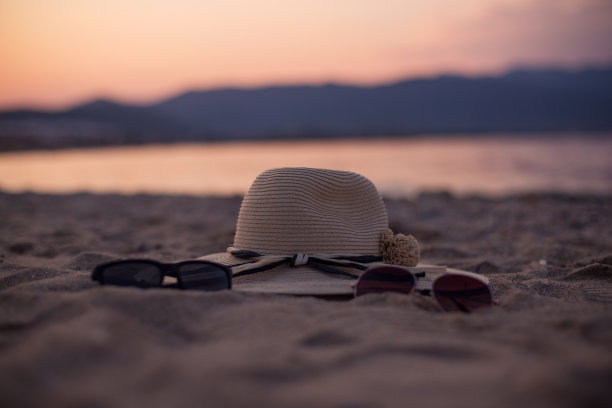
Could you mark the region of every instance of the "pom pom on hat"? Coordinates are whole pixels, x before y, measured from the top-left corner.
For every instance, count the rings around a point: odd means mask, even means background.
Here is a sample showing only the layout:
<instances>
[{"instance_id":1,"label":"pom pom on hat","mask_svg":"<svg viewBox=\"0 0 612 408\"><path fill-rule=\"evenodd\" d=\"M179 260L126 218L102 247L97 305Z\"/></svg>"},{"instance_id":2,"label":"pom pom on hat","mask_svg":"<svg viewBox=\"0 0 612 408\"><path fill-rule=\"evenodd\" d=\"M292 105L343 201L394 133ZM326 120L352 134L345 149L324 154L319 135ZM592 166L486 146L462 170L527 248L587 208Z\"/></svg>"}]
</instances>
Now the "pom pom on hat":
<instances>
[{"instance_id":1,"label":"pom pom on hat","mask_svg":"<svg viewBox=\"0 0 612 408\"><path fill-rule=\"evenodd\" d=\"M416 239L412 235L395 234L389 229L382 233L381 242L381 254L385 263L404 266L415 266L418 264L420 256L420 248Z\"/></svg>"}]
</instances>

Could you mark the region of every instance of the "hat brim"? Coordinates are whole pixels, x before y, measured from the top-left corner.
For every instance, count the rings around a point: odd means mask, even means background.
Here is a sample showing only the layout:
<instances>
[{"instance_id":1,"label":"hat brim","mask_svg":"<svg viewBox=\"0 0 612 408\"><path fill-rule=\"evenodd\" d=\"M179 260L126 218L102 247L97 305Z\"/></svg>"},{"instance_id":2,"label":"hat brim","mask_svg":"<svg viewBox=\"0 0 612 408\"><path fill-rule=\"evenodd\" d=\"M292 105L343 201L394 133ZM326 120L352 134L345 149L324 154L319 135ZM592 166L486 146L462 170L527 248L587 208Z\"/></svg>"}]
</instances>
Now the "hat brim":
<instances>
[{"instance_id":1,"label":"hat brim","mask_svg":"<svg viewBox=\"0 0 612 408\"><path fill-rule=\"evenodd\" d=\"M248 292L305 296L348 296L354 294L352 284L356 282L356 279L339 275L333 275L305 265L294 267L288 265L274 268L264 271L260 271L253 274L232 278L232 290ZM221 263L228 266L244 263L244 259L237 258L225 252L202 256L197 259ZM471 274L470 272L449 268L446 273L456 273ZM350 273L356 274L355 269L344 269ZM373 263L367 265L386 265L382 263ZM423 263L418 266L425 266Z\"/></svg>"},{"instance_id":2,"label":"hat brim","mask_svg":"<svg viewBox=\"0 0 612 408\"><path fill-rule=\"evenodd\" d=\"M276 294L332 296L341 295L349 295L353 293L351 285L356 279L339 275L332 275L308 266L291 267L287 265L233 278L232 283L232 289L239 291ZM244 259L237 258L227 253L215 253L198 258L198 259L216 262L226 265L234 265L244 263ZM346 269L346 271L355 274L355 269Z\"/></svg>"}]
</instances>

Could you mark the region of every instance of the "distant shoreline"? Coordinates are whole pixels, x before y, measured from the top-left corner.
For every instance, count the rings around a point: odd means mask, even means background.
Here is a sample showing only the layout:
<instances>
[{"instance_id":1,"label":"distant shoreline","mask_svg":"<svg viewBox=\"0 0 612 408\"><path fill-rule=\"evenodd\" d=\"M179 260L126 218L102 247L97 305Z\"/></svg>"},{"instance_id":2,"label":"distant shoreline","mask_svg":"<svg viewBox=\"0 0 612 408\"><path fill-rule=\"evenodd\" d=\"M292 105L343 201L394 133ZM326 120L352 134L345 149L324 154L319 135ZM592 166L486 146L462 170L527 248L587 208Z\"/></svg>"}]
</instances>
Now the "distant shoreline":
<instances>
[{"instance_id":1,"label":"distant shoreline","mask_svg":"<svg viewBox=\"0 0 612 408\"><path fill-rule=\"evenodd\" d=\"M472 139L501 139L506 138L529 139L560 139L575 138L606 139L612 137L612 130L590 131L583 131L568 130L564 131L505 131L489 132L485 131L463 132L440 132L405 134L400 133L343 135L314 135L292 136L271 135L267 136L199 139L195 138L178 138L174 140L137 140L116 142L110 141L98 141L74 140L70 141L50 140L34 140L26 138L8 138L0 136L0 154L37 151L55 151L79 149L92 149L157 146L173 146L190 144L207 145L242 143L306 142L313 141L364 141L412 139L412 140L457 139L467 138Z\"/></svg>"},{"instance_id":2,"label":"distant shoreline","mask_svg":"<svg viewBox=\"0 0 612 408\"><path fill-rule=\"evenodd\" d=\"M424 79L411 79L391 84L369 87L342 85L264 87L251 89L220 89L204 91L192 91L149 105L127 105L104 99L96 100L62 111L17 110L0 112L0 151L13 150L162 143L249 140L340 139L360 137L408 135L507 133L592 132L612 131L612 68L575 71L551 70L518 70L494 77L443 76Z\"/></svg>"}]
</instances>

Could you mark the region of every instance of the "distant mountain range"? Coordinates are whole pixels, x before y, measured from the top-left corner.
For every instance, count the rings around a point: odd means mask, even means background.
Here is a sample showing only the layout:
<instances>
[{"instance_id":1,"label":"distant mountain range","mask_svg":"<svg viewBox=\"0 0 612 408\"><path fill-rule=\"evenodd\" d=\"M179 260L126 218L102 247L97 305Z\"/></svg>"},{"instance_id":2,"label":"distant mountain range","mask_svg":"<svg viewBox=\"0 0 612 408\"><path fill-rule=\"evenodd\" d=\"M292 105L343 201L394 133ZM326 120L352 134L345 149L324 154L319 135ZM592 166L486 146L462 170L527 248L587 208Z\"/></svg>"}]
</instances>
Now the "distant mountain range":
<instances>
[{"instance_id":1,"label":"distant mountain range","mask_svg":"<svg viewBox=\"0 0 612 408\"><path fill-rule=\"evenodd\" d=\"M599 131L612 130L612 68L572 72L557 70L516 70L502 76L470 78L446 75L434 78L413 79L387 85L368 87L342 85L302 86L277 86L254 89L223 89L188 92L160 102L144 106L124 105L107 100L98 100L60 112L21 110L0 112L0 150L189 141L286 138L367 136L378 135L406 135L431 133L584 131Z\"/></svg>"}]
</instances>

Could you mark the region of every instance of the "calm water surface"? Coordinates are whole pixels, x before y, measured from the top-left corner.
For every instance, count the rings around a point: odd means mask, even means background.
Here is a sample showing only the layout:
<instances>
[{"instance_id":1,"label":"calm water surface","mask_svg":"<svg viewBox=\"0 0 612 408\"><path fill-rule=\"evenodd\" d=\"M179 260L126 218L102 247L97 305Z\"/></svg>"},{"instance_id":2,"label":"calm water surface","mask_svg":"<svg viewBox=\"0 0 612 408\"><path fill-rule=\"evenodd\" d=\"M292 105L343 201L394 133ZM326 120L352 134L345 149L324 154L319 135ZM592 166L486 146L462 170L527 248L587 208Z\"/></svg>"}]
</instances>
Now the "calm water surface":
<instances>
[{"instance_id":1,"label":"calm water surface","mask_svg":"<svg viewBox=\"0 0 612 408\"><path fill-rule=\"evenodd\" d=\"M279 142L247 142L208 144L186 144L166 146L148 146L0 154L0 189L5 191L66 192L85 191L89 192L219 194L244 194L255 177L264 169L286 166L302 166L350 170L364 175L372 180L383 194L394 196L410 196L420 191L446 190L459 194L477 193L491 195L503 195L517 192L552 191L571 192L612 193L612 136L586 137L576 136L549 137L474 137L444 138Z\"/></svg>"}]
</instances>

